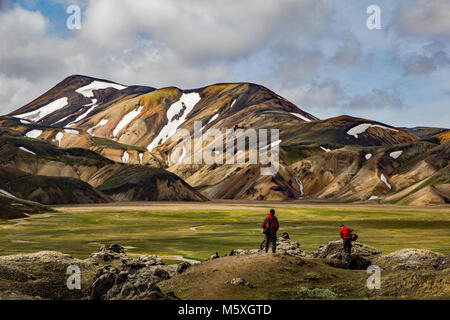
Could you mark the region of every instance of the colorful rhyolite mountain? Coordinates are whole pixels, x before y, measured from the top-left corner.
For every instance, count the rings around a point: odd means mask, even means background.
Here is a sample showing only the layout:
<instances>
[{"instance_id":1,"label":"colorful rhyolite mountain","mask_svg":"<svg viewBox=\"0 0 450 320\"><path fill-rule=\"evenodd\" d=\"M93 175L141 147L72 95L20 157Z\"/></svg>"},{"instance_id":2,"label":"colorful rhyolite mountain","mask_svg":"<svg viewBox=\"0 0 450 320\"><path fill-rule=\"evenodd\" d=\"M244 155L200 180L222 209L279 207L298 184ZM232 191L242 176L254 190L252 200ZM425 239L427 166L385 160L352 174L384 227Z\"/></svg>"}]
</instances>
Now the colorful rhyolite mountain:
<instances>
[{"instance_id":1,"label":"colorful rhyolite mountain","mask_svg":"<svg viewBox=\"0 0 450 320\"><path fill-rule=\"evenodd\" d=\"M44 94L21 108L0 119L0 149L2 153L0 167L9 172L6 178L0 180L0 189L16 197L48 204L59 203L148 200L185 200L234 199L261 200L300 199L338 201L363 201L414 204L448 203L450 199L450 146L448 129L431 128L397 128L370 120L345 116L321 120L306 112L263 86L249 83L217 84L193 90L183 90L173 87L158 89L142 86L126 86L110 81L75 75L67 78ZM228 134L245 135L246 129L280 129L277 141L270 140L270 134L265 145L259 145L260 150L279 147L279 168L274 175L261 175L261 164L245 162L241 164L193 163L195 153L219 154L217 148L225 147ZM16 177L38 182L26 190L18 190ZM214 136L199 142L193 140L210 129L217 129ZM64 190L70 182L76 190L85 189L85 193L77 191L76 196L69 197ZM249 160L251 155L248 149L233 148L232 152ZM187 152L184 145L180 144L183 138L189 143L193 151Z\"/></svg>"}]
</instances>

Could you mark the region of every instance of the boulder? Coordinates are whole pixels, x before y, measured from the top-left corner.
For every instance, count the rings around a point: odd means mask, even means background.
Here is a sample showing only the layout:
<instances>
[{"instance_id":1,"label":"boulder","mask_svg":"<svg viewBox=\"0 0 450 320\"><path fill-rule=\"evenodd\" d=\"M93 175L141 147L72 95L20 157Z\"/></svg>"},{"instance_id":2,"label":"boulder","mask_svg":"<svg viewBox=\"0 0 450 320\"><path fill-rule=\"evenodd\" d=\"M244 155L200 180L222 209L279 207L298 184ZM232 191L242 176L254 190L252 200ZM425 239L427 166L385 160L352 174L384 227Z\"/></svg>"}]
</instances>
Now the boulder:
<instances>
[{"instance_id":1,"label":"boulder","mask_svg":"<svg viewBox=\"0 0 450 320\"><path fill-rule=\"evenodd\" d=\"M32 279L32 276L30 276L19 270L5 265L0 265L0 280L11 280L21 282L28 281L26 280Z\"/></svg>"},{"instance_id":2,"label":"boulder","mask_svg":"<svg viewBox=\"0 0 450 320\"><path fill-rule=\"evenodd\" d=\"M365 269L372 264L372 261L381 254L381 251L359 242L352 242L352 253L350 256L344 253L342 240L338 240L336 241L328 242L328 244L324 246L320 246L310 255L314 258L326 259L328 264L336 267L348 269Z\"/></svg>"},{"instance_id":3,"label":"boulder","mask_svg":"<svg viewBox=\"0 0 450 320\"><path fill-rule=\"evenodd\" d=\"M177 265L165 265L160 258L150 255L141 256L137 258L130 258L120 251L114 251L121 256L121 264L116 264L117 268L106 266L98 269L90 291L89 299L94 300L101 299L106 300L129 299L173 299L174 297L163 294L157 284L158 282L168 279L180 270L182 271L186 269L188 264L184 263ZM101 254L110 253L107 249L99 251Z\"/></svg>"},{"instance_id":4,"label":"boulder","mask_svg":"<svg viewBox=\"0 0 450 320\"><path fill-rule=\"evenodd\" d=\"M254 288L254 285L247 281L241 278L234 278L230 280L225 283L228 284L236 286L246 286L250 288Z\"/></svg>"},{"instance_id":5,"label":"boulder","mask_svg":"<svg viewBox=\"0 0 450 320\"><path fill-rule=\"evenodd\" d=\"M116 269L110 270L105 269L98 272L99 276L94 282L91 287L89 298L91 300L97 300L104 299L110 289L114 286L116 278L116 273L118 273Z\"/></svg>"},{"instance_id":6,"label":"boulder","mask_svg":"<svg viewBox=\"0 0 450 320\"><path fill-rule=\"evenodd\" d=\"M74 258L70 255L59 252L53 251L42 251L34 253L20 254L5 256L0 256L0 264L31 264L35 263L38 264L59 265L63 265L76 264L81 265L85 263L81 260Z\"/></svg>"},{"instance_id":7,"label":"boulder","mask_svg":"<svg viewBox=\"0 0 450 320\"><path fill-rule=\"evenodd\" d=\"M289 234L283 231L277 239L277 248L276 252L278 253L285 254L293 256L306 257L306 253L300 249L300 243L290 240ZM241 255L254 254L264 252L265 244L265 238L260 245L260 249L252 249L248 250L238 249L232 250L229 255L231 256L236 255ZM271 248L268 249L271 250Z\"/></svg>"},{"instance_id":8,"label":"boulder","mask_svg":"<svg viewBox=\"0 0 450 320\"><path fill-rule=\"evenodd\" d=\"M448 254L447 256L425 249L416 249L406 248L384 255L379 256L374 260L374 264L379 265L382 269L391 270L416 270L429 268L442 269L448 268L449 261Z\"/></svg>"},{"instance_id":9,"label":"boulder","mask_svg":"<svg viewBox=\"0 0 450 320\"><path fill-rule=\"evenodd\" d=\"M443 270L449 268L450 268L450 254L446 254L436 259L433 264L433 268L439 270Z\"/></svg>"},{"instance_id":10,"label":"boulder","mask_svg":"<svg viewBox=\"0 0 450 320\"><path fill-rule=\"evenodd\" d=\"M184 263L180 263L177 267L176 271L179 275L180 274L186 271L191 265L191 264L187 262L182 262Z\"/></svg>"},{"instance_id":11,"label":"boulder","mask_svg":"<svg viewBox=\"0 0 450 320\"><path fill-rule=\"evenodd\" d=\"M233 249L235 250L231 250L229 256L244 255L252 254L256 254L260 252L260 250L256 249L245 250L243 249Z\"/></svg>"},{"instance_id":12,"label":"boulder","mask_svg":"<svg viewBox=\"0 0 450 320\"><path fill-rule=\"evenodd\" d=\"M220 257L217 251L214 255L213 255L208 259L206 260L211 260L218 259Z\"/></svg>"},{"instance_id":13,"label":"boulder","mask_svg":"<svg viewBox=\"0 0 450 320\"><path fill-rule=\"evenodd\" d=\"M300 244L301 243L290 240L290 238L287 232L283 232L277 239L277 252L282 253L284 253L293 256L306 257L306 253L302 250L300 248Z\"/></svg>"},{"instance_id":14,"label":"boulder","mask_svg":"<svg viewBox=\"0 0 450 320\"><path fill-rule=\"evenodd\" d=\"M124 248L119 245L115 244L111 245L105 245L101 247L98 251L90 255L89 259L109 262L115 260L120 259L126 256L126 254Z\"/></svg>"}]
</instances>

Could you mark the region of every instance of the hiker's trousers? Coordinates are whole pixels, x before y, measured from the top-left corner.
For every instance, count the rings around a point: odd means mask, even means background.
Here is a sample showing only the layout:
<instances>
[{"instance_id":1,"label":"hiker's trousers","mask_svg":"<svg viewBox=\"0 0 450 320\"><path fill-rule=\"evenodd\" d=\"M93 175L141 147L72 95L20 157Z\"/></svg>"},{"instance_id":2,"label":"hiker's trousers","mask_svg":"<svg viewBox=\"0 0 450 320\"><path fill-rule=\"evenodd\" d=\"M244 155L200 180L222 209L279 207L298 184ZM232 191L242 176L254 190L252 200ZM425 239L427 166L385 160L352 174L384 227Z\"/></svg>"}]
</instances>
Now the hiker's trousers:
<instances>
[{"instance_id":1,"label":"hiker's trousers","mask_svg":"<svg viewBox=\"0 0 450 320\"><path fill-rule=\"evenodd\" d=\"M351 255L352 243L351 239L343 239L343 248L344 252L350 255Z\"/></svg>"},{"instance_id":2,"label":"hiker's trousers","mask_svg":"<svg viewBox=\"0 0 450 320\"><path fill-rule=\"evenodd\" d=\"M276 233L267 233L265 236L265 251L267 254L269 247L270 243L272 243L272 252L275 253L276 251L276 244L277 238Z\"/></svg>"}]
</instances>

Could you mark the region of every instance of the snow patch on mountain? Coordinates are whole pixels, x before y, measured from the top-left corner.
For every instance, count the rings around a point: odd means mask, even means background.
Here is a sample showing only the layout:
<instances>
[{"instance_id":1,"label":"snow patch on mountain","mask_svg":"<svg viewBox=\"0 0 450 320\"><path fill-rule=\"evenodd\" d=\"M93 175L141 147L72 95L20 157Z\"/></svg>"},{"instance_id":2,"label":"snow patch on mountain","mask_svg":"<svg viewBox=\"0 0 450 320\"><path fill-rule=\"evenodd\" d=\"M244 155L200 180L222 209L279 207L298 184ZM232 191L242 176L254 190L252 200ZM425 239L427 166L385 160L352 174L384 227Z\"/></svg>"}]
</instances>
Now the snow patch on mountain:
<instances>
[{"instance_id":1,"label":"snow patch on mountain","mask_svg":"<svg viewBox=\"0 0 450 320\"><path fill-rule=\"evenodd\" d=\"M326 148L322 146L320 146L321 149L326 152L330 152L332 150L327 148Z\"/></svg>"},{"instance_id":2,"label":"snow patch on mountain","mask_svg":"<svg viewBox=\"0 0 450 320\"><path fill-rule=\"evenodd\" d=\"M55 140L58 141L58 145L60 148L61 144L61 141L64 135L62 132L58 132L56 135Z\"/></svg>"},{"instance_id":3,"label":"snow patch on mountain","mask_svg":"<svg viewBox=\"0 0 450 320\"><path fill-rule=\"evenodd\" d=\"M373 156L371 155L373 154L369 153L365 155L365 159L368 160Z\"/></svg>"},{"instance_id":4,"label":"snow patch on mountain","mask_svg":"<svg viewBox=\"0 0 450 320\"><path fill-rule=\"evenodd\" d=\"M178 163L181 163L185 157L186 155L186 149L184 145L183 146L182 153L179 159L178 158Z\"/></svg>"},{"instance_id":5,"label":"snow patch on mountain","mask_svg":"<svg viewBox=\"0 0 450 320\"><path fill-rule=\"evenodd\" d=\"M42 130L30 130L32 131L28 131L25 135L26 137L33 138L35 139L39 137L43 132Z\"/></svg>"},{"instance_id":6,"label":"snow patch on mountain","mask_svg":"<svg viewBox=\"0 0 450 320\"><path fill-rule=\"evenodd\" d=\"M24 114L16 115L14 117L23 119L30 120L37 122L39 121L50 114L64 107L68 104L68 99L67 97L63 97L52 102L36 110L25 113Z\"/></svg>"},{"instance_id":7,"label":"snow patch on mountain","mask_svg":"<svg viewBox=\"0 0 450 320\"><path fill-rule=\"evenodd\" d=\"M219 114L215 114L208 122L207 124L209 124L216 120L218 118Z\"/></svg>"},{"instance_id":8,"label":"snow patch on mountain","mask_svg":"<svg viewBox=\"0 0 450 320\"><path fill-rule=\"evenodd\" d=\"M395 151L390 153L389 156L395 159L396 159L401 155L403 151L401 150L399 151Z\"/></svg>"},{"instance_id":9,"label":"snow patch on mountain","mask_svg":"<svg viewBox=\"0 0 450 320\"><path fill-rule=\"evenodd\" d=\"M378 199L378 196L373 195L371 196L370 197L368 200L374 200Z\"/></svg>"},{"instance_id":10,"label":"snow patch on mountain","mask_svg":"<svg viewBox=\"0 0 450 320\"><path fill-rule=\"evenodd\" d=\"M31 154L35 155L37 154L29 150L24 147L23 148L22 146L18 148L23 151Z\"/></svg>"},{"instance_id":11,"label":"snow patch on mountain","mask_svg":"<svg viewBox=\"0 0 450 320\"><path fill-rule=\"evenodd\" d=\"M77 130L69 129L64 129L64 133L65 132L73 134L80 134Z\"/></svg>"},{"instance_id":12,"label":"snow patch on mountain","mask_svg":"<svg viewBox=\"0 0 450 320\"><path fill-rule=\"evenodd\" d=\"M367 124L361 124L354 127L347 131L347 134L350 135L355 136L353 137L358 138L358 134L364 133L368 128L372 127L376 127L384 129L393 131L398 132L398 130L384 126L376 124L369 124L365 123Z\"/></svg>"},{"instance_id":13,"label":"snow patch on mountain","mask_svg":"<svg viewBox=\"0 0 450 320\"><path fill-rule=\"evenodd\" d=\"M88 98L90 98L94 96L93 90L97 90L109 88L114 88L120 90L127 88L126 86L121 85L113 83L94 80L89 84L85 86L79 88L75 90L77 92Z\"/></svg>"},{"instance_id":14,"label":"snow patch on mountain","mask_svg":"<svg viewBox=\"0 0 450 320\"><path fill-rule=\"evenodd\" d=\"M5 195L10 197L17 198L17 197L6 191L2 189L0 189L0 193L4 194Z\"/></svg>"},{"instance_id":15,"label":"snow patch on mountain","mask_svg":"<svg viewBox=\"0 0 450 320\"><path fill-rule=\"evenodd\" d=\"M266 149L270 146L272 148L273 148L280 144L282 140L280 139L276 141L271 143L270 145L266 145L266 146L259 149L261 151Z\"/></svg>"},{"instance_id":16,"label":"snow patch on mountain","mask_svg":"<svg viewBox=\"0 0 450 320\"><path fill-rule=\"evenodd\" d=\"M97 100L96 99L92 99L92 103L84 106L86 107L91 106L88 110L79 116L73 121L68 124L67 126L69 127L73 125L77 122L87 117L88 114L97 107L97 103L96 105Z\"/></svg>"},{"instance_id":17,"label":"snow patch on mountain","mask_svg":"<svg viewBox=\"0 0 450 320\"><path fill-rule=\"evenodd\" d=\"M125 151L122 156L122 162L126 164L127 164L129 160L129 156L128 152Z\"/></svg>"},{"instance_id":18,"label":"snow patch on mountain","mask_svg":"<svg viewBox=\"0 0 450 320\"><path fill-rule=\"evenodd\" d=\"M30 121L21 119L20 122L20 123L25 124L32 124L32 122Z\"/></svg>"},{"instance_id":19,"label":"snow patch on mountain","mask_svg":"<svg viewBox=\"0 0 450 320\"><path fill-rule=\"evenodd\" d=\"M139 153L139 164L142 165L143 161L143 153Z\"/></svg>"},{"instance_id":20,"label":"snow patch on mountain","mask_svg":"<svg viewBox=\"0 0 450 320\"><path fill-rule=\"evenodd\" d=\"M131 111L124 116L113 131L113 136L116 137L119 132L125 127L129 125L129 123L133 120L142 112L143 108L143 106L140 106L134 110Z\"/></svg>"},{"instance_id":21,"label":"snow patch on mountain","mask_svg":"<svg viewBox=\"0 0 450 320\"><path fill-rule=\"evenodd\" d=\"M102 119L98 124L93 127L89 128L87 131L88 134L92 135L93 130L104 125L108 122L108 119Z\"/></svg>"},{"instance_id":22,"label":"snow patch on mountain","mask_svg":"<svg viewBox=\"0 0 450 320\"><path fill-rule=\"evenodd\" d=\"M64 129L65 132L68 133L76 135L79 135L79 131L71 129Z\"/></svg>"},{"instance_id":23,"label":"snow patch on mountain","mask_svg":"<svg viewBox=\"0 0 450 320\"><path fill-rule=\"evenodd\" d=\"M179 100L171 105L167 111L166 115L169 122L163 127L159 133L148 146L147 148L150 152L156 147L160 145L166 141L175 134L179 126L183 124L186 120L188 114L192 111L195 106L201 99L200 95L196 92L190 93L183 93ZM177 114L178 118L174 118Z\"/></svg>"},{"instance_id":24,"label":"snow patch on mountain","mask_svg":"<svg viewBox=\"0 0 450 320\"><path fill-rule=\"evenodd\" d=\"M308 122L312 120L298 113L289 112L291 113L291 114L303 120Z\"/></svg>"},{"instance_id":25,"label":"snow patch on mountain","mask_svg":"<svg viewBox=\"0 0 450 320\"><path fill-rule=\"evenodd\" d=\"M52 124L53 125L54 125L61 122L65 121L67 119L73 115L71 114L69 114L69 115L63 118Z\"/></svg>"},{"instance_id":26,"label":"snow patch on mountain","mask_svg":"<svg viewBox=\"0 0 450 320\"><path fill-rule=\"evenodd\" d=\"M381 179L389 189L392 189L392 187L388 182L385 176L383 175L385 174L381 174L381 178L380 176Z\"/></svg>"}]
</instances>

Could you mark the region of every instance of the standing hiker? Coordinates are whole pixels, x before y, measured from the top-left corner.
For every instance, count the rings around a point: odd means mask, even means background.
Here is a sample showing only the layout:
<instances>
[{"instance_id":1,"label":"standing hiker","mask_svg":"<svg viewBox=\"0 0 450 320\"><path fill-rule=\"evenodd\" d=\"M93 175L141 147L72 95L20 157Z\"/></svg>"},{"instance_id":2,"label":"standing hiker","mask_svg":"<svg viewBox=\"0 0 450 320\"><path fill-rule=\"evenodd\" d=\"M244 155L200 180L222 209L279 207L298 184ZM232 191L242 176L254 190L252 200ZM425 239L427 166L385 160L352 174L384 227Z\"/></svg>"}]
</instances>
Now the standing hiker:
<instances>
[{"instance_id":1,"label":"standing hiker","mask_svg":"<svg viewBox=\"0 0 450 320\"><path fill-rule=\"evenodd\" d=\"M275 253L276 251L276 244L277 238L276 233L279 228L279 225L277 217L275 215L275 210L271 208L270 212L265 219L262 228L263 226L263 232L265 235L265 251L267 254L269 247L270 243L272 243L272 252Z\"/></svg>"},{"instance_id":2,"label":"standing hiker","mask_svg":"<svg viewBox=\"0 0 450 320\"><path fill-rule=\"evenodd\" d=\"M343 224L341 225L340 226L340 236L343 240L343 247L344 253L346 253L349 255L351 255L352 245L352 235L353 229L344 226L346 225Z\"/></svg>"}]
</instances>

